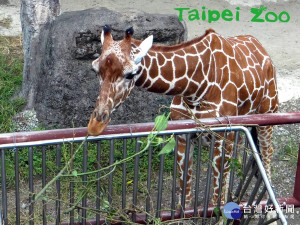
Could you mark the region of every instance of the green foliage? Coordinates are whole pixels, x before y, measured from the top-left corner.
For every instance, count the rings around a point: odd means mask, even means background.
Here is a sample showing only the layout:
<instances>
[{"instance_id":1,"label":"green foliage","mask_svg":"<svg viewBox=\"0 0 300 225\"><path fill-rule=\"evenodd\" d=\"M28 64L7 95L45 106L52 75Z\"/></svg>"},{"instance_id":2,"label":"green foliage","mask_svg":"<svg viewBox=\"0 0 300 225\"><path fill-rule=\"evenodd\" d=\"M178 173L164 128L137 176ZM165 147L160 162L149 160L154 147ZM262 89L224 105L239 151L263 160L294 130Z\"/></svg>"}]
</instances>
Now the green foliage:
<instances>
[{"instance_id":1,"label":"green foliage","mask_svg":"<svg viewBox=\"0 0 300 225\"><path fill-rule=\"evenodd\" d=\"M22 81L23 60L20 56L20 52L15 49L22 47L18 45L18 38L5 38L0 36L0 97L0 133L12 132L12 119L16 112L20 111L25 102L24 100L16 98L17 99L12 99L12 98L21 85Z\"/></svg>"},{"instance_id":2,"label":"green foliage","mask_svg":"<svg viewBox=\"0 0 300 225\"><path fill-rule=\"evenodd\" d=\"M101 166L100 170L96 167L94 170L86 172L84 171L80 173L82 167L77 165L77 159L83 159L81 146L86 146L83 141L76 149L72 143L69 151L63 153L63 158L65 159L65 163L58 174L38 193L37 193L35 198L36 202L40 197L43 197L46 190L58 179L69 179L69 182L73 182L78 188L78 193L76 201L75 199L75 204L66 211L67 212L76 208L77 204L81 201L84 196L88 195L89 191L95 188L96 182L101 179L102 184L109 181L106 179L102 179L115 172L114 178L113 176L114 182L113 184L115 192L121 191L122 183L123 181L121 167L126 162L127 170L130 174L127 174L127 184L130 184L134 174L135 161L136 157L140 157L141 161L139 164L139 183L143 181L146 177L148 166L146 162L141 160L149 157L141 157L141 155L146 154L153 140L159 140L154 145L153 150L160 145L165 143L166 141L158 137L158 131L164 130L167 126L168 116L162 115L155 120L154 134L153 132L146 138L140 140L142 148L136 153L136 145L140 144L138 141L131 143L130 147L126 146L127 152L127 158L123 158L123 152L116 154L118 148L120 148L124 151L122 141L120 144L116 141L101 142L101 158L105 160L105 162L97 162L97 157L87 157L93 160L87 164L89 165L93 165L93 161ZM173 136L167 140L166 149L169 149L176 144ZM111 166L108 162L112 161L110 150L114 150L114 162ZM96 149L96 151L90 147L94 145L89 143L89 152L96 152L100 149ZM86 177L86 181L81 180L82 175ZM111 149L105 152L104 148ZM100 179L96 176L101 173ZM112 144L114 144L114 148L110 148ZM127 187L128 191L131 187ZM104 203L106 199L104 195ZM130 140L126 143L129 144ZM158 156L153 158L159 158Z\"/></svg>"},{"instance_id":3,"label":"green foliage","mask_svg":"<svg viewBox=\"0 0 300 225\"><path fill-rule=\"evenodd\" d=\"M297 164L298 154L298 145L297 145L292 137L288 137L284 139L287 140L286 143L281 150L280 149L279 156L280 160L289 162L291 166L292 165L296 165Z\"/></svg>"},{"instance_id":4,"label":"green foliage","mask_svg":"<svg viewBox=\"0 0 300 225\"><path fill-rule=\"evenodd\" d=\"M163 148L159 153L159 155L164 154L168 154L174 150L176 143L174 137L172 136L165 146Z\"/></svg>"},{"instance_id":5,"label":"green foliage","mask_svg":"<svg viewBox=\"0 0 300 225\"><path fill-rule=\"evenodd\" d=\"M167 127L168 121L170 114L167 115L167 116L164 114L160 115L155 118L155 128L157 132L160 132L166 129Z\"/></svg>"},{"instance_id":6,"label":"green foliage","mask_svg":"<svg viewBox=\"0 0 300 225\"><path fill-rule=\"evenodd\" d=\"M217 221L219 220L220 216L220 211L221 211L219 207L215 207L213 210L214 214L216 215Z\"/></svg>"},{"instance_id":7,"label":"green foliage","mask_svg":"<svg viewBox=\"0 0 300 225\"><path fill-rule=\"evenodd\" d=\"M238 177L242 178L243 176L242 166L241 159L235 158L230 158L226 160L229 162L229 168L230 170L234 170L235 172L238 176Z\"/></svg>"}]
</instances>

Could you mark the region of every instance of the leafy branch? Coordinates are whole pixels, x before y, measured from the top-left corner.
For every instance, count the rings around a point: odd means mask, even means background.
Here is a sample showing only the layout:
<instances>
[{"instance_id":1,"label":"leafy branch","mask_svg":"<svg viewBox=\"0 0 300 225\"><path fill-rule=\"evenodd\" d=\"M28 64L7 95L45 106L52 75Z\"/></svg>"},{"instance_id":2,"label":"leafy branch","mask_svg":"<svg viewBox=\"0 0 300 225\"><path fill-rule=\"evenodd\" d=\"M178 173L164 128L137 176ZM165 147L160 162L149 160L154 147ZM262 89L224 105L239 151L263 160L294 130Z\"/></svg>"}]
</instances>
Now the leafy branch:
<instances>
[{"instance_id":1,"label":"leafy branch","mask_svg":"<svg viewBox=\"0 0 300 225\"><path fill-rule=\"evenodd\" d=\"M100 177L91 180L83 181L71 181L78 183L83 183L86 185L84 190L80 193L79 197L74 205L70 208L64 212L68 212L76 208L79 203L82 199L88 192L88 191L92 186L93 183L97 181L106 177L113 172L118 165L122 164L131 160L137 156L140 155L149 149L150 145L155 145L157 146L165 142L164 148L158 154L166 154L171 152L174 148L176 143L173 134L169 139L165 140L158 136L160 132L166 129L170 115L170 113L167 115L163 114L156 117L155 120L155 124L152 130L148 136L147 136L146 140L142 142L142 150L128 157L121 160L117 161L110 165L102 168L98 170L95 170L83 173L79 173L75 170L68 171L76 155L82 148L82 147L87 140L89 136L86 136L82 143L78 147L74 153L72 154L70 158L65 165L60 171L52 180L48 182L42 190L36 194L34 200L37 201L41 198L49 187L56 181L61 178L70 177L74 178L86 175L91 175L96 174L103 171L110 170Z\"/></svg>"}]
</instances>

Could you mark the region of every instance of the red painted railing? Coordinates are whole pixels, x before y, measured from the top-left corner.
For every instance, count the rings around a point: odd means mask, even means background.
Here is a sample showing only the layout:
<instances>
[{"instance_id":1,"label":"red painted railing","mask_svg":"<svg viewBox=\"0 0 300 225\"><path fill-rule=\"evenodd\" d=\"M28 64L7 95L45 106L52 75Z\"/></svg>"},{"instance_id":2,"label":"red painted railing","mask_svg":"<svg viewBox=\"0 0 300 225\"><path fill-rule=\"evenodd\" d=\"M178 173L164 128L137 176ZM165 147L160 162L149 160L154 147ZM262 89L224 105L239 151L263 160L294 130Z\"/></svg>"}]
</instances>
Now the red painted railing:
<instances>
[{"instance_id":1,"label":"red painted railing","mask_svg":"<svg viewBox=\"0 0 300 225\"><path fill-rule=\"evenodd\" d=\"M290 112L288 113L264 114L260 114L240 116L231 116L227 117L211 118L201 119L200 122L204 125L215 125L244 124L248 125L250 124L254 124L262 126L267 125L278 125L285 124L300 123L300 112ZM18 143L57 139L61 139L79 137L85 137L87 134L87 128L70 128L66 129L61 129L42 131L24 132L12 133L0 134L0 144ZM103 131L102 135L106 135L127 133L148 132L152 130L154 123L145 123L122 125L113 125L109 126ZM166 130L186 129L195 128L201 126L201 125L193 120L184 120L180 121L170 121Z\"/></svg>"},{"instance_id":2,"label":"red painted railing","mask_svg":"<svg viewBox=\"0 0 300 225\"><path fill-rule=\"evenodd\" d=\"M189 129L199 127L203 125L212 125L216 126L221 125L232 125L236 124L243 125L258 125L262 126L269 125L276 125L300 123L300 112L288 112L290 113L261 114L242 116L235 116L215 118L200 119L201 125L192 120L176 121L170 121L168 125L167 130ZM68 129L62 129L42 131L24 132L0 134L0 147L5 144L29 142L48 140L62 139L78 137L85 137L87 134L87 128L76 128L72 129ZM143 123L139 124L117 125L108 126L101 135L106 135L143 132L148 132L152 130L154 123ZM300 154L299 154L296 174L295 181L294 192L293 196L277 199L279 203L283 205L283 203L294 205L296 207L300 207ZM185 218L191 217L195 214L193 209L185 209ZM161 216L162 220L168 220L171 218L169 210L168 212L161 212ZM136 221L137 223L145 221L145 214L136 214ZM213 213L213 207L208 208L207 216L210 217ZM180 217L180 213L178 210L175 214L175 219ZM202 208L198 208L199 215L203 214ZM86 224L96 224L96 221L90 221ZM104 223L104 220L99 223Z\"/></svg>"}]
</instances>

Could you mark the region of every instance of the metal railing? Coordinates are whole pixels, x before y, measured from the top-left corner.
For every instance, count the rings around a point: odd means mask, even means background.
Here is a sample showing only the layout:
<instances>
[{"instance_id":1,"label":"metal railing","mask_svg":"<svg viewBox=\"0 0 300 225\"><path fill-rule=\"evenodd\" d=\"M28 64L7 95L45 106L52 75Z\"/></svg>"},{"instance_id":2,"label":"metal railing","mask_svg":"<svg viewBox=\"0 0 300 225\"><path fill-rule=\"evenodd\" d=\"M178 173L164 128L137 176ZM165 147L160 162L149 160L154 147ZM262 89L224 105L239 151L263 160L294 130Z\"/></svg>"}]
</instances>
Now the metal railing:
<instances>
[{"instance_id":1,"label":"metal railing","mask_svg":"<svg viewBox=\"0 0 300 225\"><path fill-rule=\"evenodd\" d=\"M125 161L116 166L110 166L141 151L141 143L153 128L153 123L137 125L110 126L104 131L104 135L96 137L89 137L84 144L78 159L82 162L79 168L75 161L71 163L69 169L73 171L73 175L69 180L65 178L59 179L48 189L42 200L35 202L34 198L36 193L48 183L59 171L79 145L73 144L82 142L86 134L86 128L22 133L4 134L0 136L2 214L4 224L42 223L71 224L101 224L111 221L125 223L129 221L140 223L145 223L159 218L164 221L182 218L191 218L200 223L205 224L214 216L218 216L214 209L223 207L219 201L217 206L209 206L212 193L212 165L213 149L215 137L211 136L211 145L207 148L202 146L201 137L208 131L212 134L235 132L233 158L237 160L230 171L228 200L239 203L241 208L252 206L248 219L244 215L239 222L243 224L248 224L253 214L254 204L259 204L264 208L270 204L278 211L278 217L284 225L286 221L279 205L290 202L299 208L300 196L300 179L300 165L298 168L294 196L276 200L271 187L267 179L248 129L232 124L251 124L268 125L292 123L300 122L300 113L286 113L273 115L263 115L206 119L201 121L207 125L231 124L229 126L216 128L212 126L209 130L201 128L192 121L170 122L167 129L159 134L165 139L174 134L177 143L178 135L190 135L199 134L196 143L194 158L195 163L193 184L194 190L194 204L192 208L186 208L183 200L180 210L177 206L176 196L178 191L176 157L177 146L174 150L174 154L157 156L160 146L152 146L146 151L133 157L131 161ZM8 160L12 160L14 164L14 180L7 181ZM47 163L55 163L56 171L49 171ZM87 173L90 169L96 171L93 178ZM243 139L243 148L240 143L241 132ZM27 176L20 181L20 173ZM79 174L83 172L83 176L75 175L74 171ZM252 166L254 159L258 166ZM24 156L23 151L27 152L25 158L19 158ZM187 141L187 150L191 143ZM260 218L259 224L266 218ZM269 196L269 200L262 199ZM107 170L102 169L107 166ZM65 223L61 221L70 221Z\"/></svg>"}]
</instances>

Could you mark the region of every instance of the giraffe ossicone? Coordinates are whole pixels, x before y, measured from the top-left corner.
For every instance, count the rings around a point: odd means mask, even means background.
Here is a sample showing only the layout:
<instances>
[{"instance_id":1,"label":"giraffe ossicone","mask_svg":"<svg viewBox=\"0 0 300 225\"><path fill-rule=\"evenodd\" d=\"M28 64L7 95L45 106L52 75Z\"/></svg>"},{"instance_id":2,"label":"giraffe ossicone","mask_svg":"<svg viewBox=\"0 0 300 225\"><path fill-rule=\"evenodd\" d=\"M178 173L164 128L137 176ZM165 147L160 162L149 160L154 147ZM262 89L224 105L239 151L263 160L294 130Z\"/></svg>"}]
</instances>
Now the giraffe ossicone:
<instances>
[{"instance_id":1,"label":"giraffe ossicone","mask_svg":"<svg viewBox=\"0 0 300 225\"><path fill-rule=\"evenodd\" d=\"M99 135L109 123L111 112L127 98L134 86L139 86L151 92L174 96L171 106L171 120L190 119L191 114L198 119L212 117L253 114L258 113L275 113L278 109L278 98L275 69L269 56L257 39L249 35L226 38L212 30L207 30L202 36L187 42L172 46L165 46L153 45L153 36L150 36L143 41L132 39L133 32L132 28L127 29L123 40L117 41L113 40L110 27L105 26L101 34L102 52L99 58L92 62L92 66L98 74L100 82L100 92L96 102L96 107L90 118L88 129L89 135ZM230 159L232 152L232 144L223 144L223 140L217 138L214 149L214 180L213 203L217 202L219 191L220 172L221 166L220 159L225 146L225 157ZM273 149L271 145L272 126L266 126L257 128L258 137L262 160L270 178L270 163L273 153ZM182 187L186 141L184 137L180 137L178 143L178 165ZM186 192L187 205L191 203L192 197L191 179L192 175L192 158L189 158ZM225 159L224 178L225 183L229 170L229 163ZM189 156L193 155L193 146L191 145ZM233 135L228 135L226 139L233 140Z\"/></svg>"}]
</instances>

